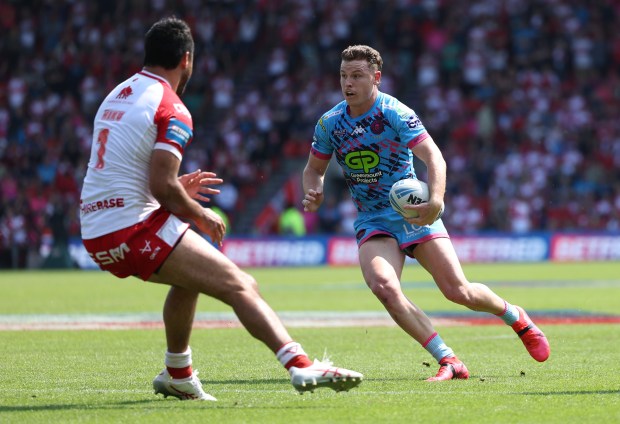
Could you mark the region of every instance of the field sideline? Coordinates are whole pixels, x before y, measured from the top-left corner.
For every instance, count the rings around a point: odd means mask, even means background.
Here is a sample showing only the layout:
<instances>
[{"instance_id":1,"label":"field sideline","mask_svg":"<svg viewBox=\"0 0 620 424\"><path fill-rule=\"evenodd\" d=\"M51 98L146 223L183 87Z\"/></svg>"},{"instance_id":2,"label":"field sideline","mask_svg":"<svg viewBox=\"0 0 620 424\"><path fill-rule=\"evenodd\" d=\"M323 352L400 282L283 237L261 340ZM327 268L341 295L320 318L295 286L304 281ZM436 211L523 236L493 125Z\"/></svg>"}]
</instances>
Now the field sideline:
<instances>
[{"instance_id":1,"label":"field sideline","mask_svg":"<svg viewBox=\"0 0 620 424\"><path fill-rule=\"evenodd\" d=\"M620 341L620 263L595 263L587 264L517 264L465 265L468 278L488 284L500 295L527 308L547 333L553 350L550 359L541 365L530 358L514 335L495 318L482 317L444 299L425 272L417 265L406 266L402 284L408 297L429 313L443 337L470 367L471 379L430 385L423 380L437 370L429 355L394 326L366 287L357 268L249 269L259 282L263 294L311 356L322 358L325 353L337 364L364 372L365 380L361 386L345 394L322 390L299 397L271 353L242 329L227 306L206 297L199 302L197 323L192 342L194 364L207 391L219 399L216 403L183 402L154 396L149 384L161 367L165 348L160 316L167 287L147 284L134 279L120 280L98 271L0 272L0 367L0 423L90 422L107 423L211 422L224 423L398 423L403 422L514 423L593 423L620 422Z\"/></svg>"}]
</instances>

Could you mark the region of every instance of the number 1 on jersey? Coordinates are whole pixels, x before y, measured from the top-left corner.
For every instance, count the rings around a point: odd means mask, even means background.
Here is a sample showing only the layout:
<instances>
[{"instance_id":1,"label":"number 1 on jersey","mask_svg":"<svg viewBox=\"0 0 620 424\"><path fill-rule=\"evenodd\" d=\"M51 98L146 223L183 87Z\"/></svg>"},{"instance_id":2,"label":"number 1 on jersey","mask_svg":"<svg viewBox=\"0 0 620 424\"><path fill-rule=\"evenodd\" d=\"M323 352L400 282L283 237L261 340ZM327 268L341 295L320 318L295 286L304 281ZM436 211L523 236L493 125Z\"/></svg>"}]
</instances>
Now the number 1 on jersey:
<instances>
[{"instance_id":1,"label":"number 1 on jersey","mask_svg":"<svg viewBox=\"0 0 620 424\"><path fill-rule=\"evenodd\" d=\"M105 153L106 149L105 147L106 145L109 133L109 129L104 129L99 132L97 139L97 143L99 144L99 148L97 152L97 162L95 166L96 169L104 169L104 162L103 157Z\"/></svg>"}]
</instances>

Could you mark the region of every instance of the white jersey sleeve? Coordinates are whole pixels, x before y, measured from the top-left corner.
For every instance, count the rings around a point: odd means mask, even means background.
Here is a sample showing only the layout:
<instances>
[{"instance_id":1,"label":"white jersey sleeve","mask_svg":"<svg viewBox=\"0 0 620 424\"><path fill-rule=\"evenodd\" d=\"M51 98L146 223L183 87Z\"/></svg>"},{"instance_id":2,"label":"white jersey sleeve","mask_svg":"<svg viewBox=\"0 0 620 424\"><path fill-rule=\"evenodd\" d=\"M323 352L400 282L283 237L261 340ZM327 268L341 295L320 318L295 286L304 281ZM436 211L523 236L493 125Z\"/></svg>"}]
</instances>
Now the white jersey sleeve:
<instances>
[{"instance_id":1,"label":"white jersey sleeve","mask_svg":"<svg viewBox=\"0 0 620 424\"><path fill-rule=\"evenodd\" d=\"M92 239L128 227L144 220L160 205L150 192L149 183L149 165L153 149L165 149L181 160L185 149L193 138L192 116L166 80L152 73L142 71L117 86L103 101L94 119L93 139L88 167L83 185L80 203L80 215L82 239Z\"/></svg>"}]
</instances>

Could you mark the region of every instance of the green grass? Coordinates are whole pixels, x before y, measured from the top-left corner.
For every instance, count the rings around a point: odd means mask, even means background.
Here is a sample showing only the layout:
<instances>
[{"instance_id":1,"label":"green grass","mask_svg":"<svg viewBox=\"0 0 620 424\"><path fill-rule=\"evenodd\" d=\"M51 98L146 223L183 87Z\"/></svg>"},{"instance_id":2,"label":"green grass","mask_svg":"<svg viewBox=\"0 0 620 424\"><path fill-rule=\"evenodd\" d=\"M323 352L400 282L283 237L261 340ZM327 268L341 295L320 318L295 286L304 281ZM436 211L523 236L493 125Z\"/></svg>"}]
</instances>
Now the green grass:
<instances>
[{"instance_id":1,"label":"green grass","mask_svg":"<svg viewBox=\"0 0 620 424\"><path fill-rule=\"evenodd\" d=\"M160 312L167 286L149 284L133 278L120 280L109 274L97 271L36 271L32 272L0 272L0 313L4 314ZM513 303L522 304L529 309L573 309L615 313L620 312L620 263L602 262L587 264L576 263L560 264L539 263L533 264L497 264L464 266L469 280L485 283ZM263 295L276 311L333 310L343 311L362 310L380 311L384 309L365 285L359 268L263 268L248 270L258 280ZM463 307L448 302L443 298L427 273L418 265L406 266L402 280L406 294L424 310L461 311ZM230 311L229 307L205 296L200 302L200 311Z\"/></svg>"},{"instance_id":2,"label":"green grass","mask_svg":"<svg viewBox=\"0 0 620 424\"><path fill-rule=\"evenodd\" d=\"M271 352L242 329L195 330L193 336L194 364L207 391L218 398L217 403L185 402L153 396L150 383L162 365L165 346L163 330L85 331L0 331L0 423L96 422L101 423L412 423L611 423L620 421L620 351L618 325L551 325L544 327L553 349L550 359L541 365L529 357L509 329L499 326L437 327L442 336L469 366L471 379L430 385L423 380L437 370L428 354L397 328L291 328L291 333L311 355L321 358L325 349L335 363L363 372L367 376L361 386L345 394L322 390L299 396L289 384L287 376ZM132 279L118 280L102 272L0 272L0 315L160 312L166 288ZM620 263L596 263L584 264L468 265L465 270L470 279L487 283L501 295L532 310L569 310L620 314ZM313 268L305 269L251 269L259 281L264 296L277 311L378 311L383 310L367 289L357 268ZM420 266L408 266L402 281L408 296L428 311L463 311L443 298ZM227 306L203 297L199 311L229 311Z\"/></svg>"}]
</instances>

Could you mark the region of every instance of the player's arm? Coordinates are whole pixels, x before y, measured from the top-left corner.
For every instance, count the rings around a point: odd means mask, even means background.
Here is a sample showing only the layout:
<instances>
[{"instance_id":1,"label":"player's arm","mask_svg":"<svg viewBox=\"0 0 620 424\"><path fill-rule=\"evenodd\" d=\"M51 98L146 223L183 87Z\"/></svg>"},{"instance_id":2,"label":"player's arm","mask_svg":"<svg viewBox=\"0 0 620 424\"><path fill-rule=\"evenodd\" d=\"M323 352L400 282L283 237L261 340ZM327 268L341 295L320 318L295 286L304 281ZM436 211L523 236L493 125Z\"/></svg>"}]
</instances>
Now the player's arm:
<instances>
[{"instance_id":1,"label":"player's arm","mask_svg":"<svg viewBox=\"0 0 620 424\"><path fill-rule=\"evenodd\" d=\"M149 186L152 194L162 206L173 214L193 221L201 232L205 233L216 243L221 245L222 240L225 233L225 225L220 217L214 212L207 208L203 208L198 202L191 198L178 176L181 161L173 154L165 150L155 149L152 154L149 177Z\"/></svg>"},{"instance_id":2,"label":"player's arm","mask_svg":"<svg viewBox=\"0 0 620 424\"><path fill-rule=\"evenodd\" d=\"M302 202L305 211L316 212L324 200L323 190L325 173L329 164L329 160L320 159L311 153L303 173L302 182L305 195Z\"/></svg>"},{"instance_id":3,"label":"player's arm","mask_svg":"<svg viewBox=\"0 0 620 424\"><path fill-rule=\"evenodd\" d=\"M430 194L429 202L415 206L414 209L419 212L419 217L408 219L409 222L416 225L431 225L437 218L443 205L446 186L446 178L447 168L445 160L439 148L430 136L412 148L412 152L426 165L428 173L428 183Z\"/></svg>"}]
</instances>

